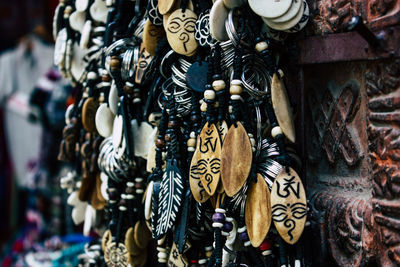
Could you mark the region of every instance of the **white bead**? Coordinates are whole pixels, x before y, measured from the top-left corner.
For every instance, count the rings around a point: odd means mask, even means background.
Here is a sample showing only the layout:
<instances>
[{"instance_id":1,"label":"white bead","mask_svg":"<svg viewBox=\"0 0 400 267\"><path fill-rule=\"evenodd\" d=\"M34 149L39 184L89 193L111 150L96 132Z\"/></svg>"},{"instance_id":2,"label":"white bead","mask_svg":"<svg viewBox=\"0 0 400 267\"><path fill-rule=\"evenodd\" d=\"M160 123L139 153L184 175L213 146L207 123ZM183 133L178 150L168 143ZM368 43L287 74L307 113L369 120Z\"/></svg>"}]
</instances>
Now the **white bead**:
<instances>
[{"instance_id":1,"label":"white bead","mask_svg":"<svg viewBox=\"0 0 400 267\"><path fill-rule=\"evenodd\" d=\"M126 197L126 199L130 200L134 198L135 197L131 194L127 194Z\"/></svg>"},{"instance_id":2,"label":"white bead","mask_svg":"<svg viewBox=\"0 0 400 267\"><path fill-rule=\"evenodd\" d=\"M295 267L301 267L301 263L300 260L296 259L295 262Z\"/></svg>"},{"instance_id":3,"label":"white bead","mask_svg":"<svg viewBox=\"0 0 400 267\"><path fill-rule=\"evenodd\" d=\"M109 200L110 204L115 204L116 202L116 200Z\"/></svg>"},{"instance_id":4,"label":"white bead","mask_svg":"<svg viewBox=\"0 0 400 267\"><path fill-rule=\"evenodd\" d=\"M255 146L255 139L254 138L250 138L251 145L254 146Z\"/></svg>"},{"instance_id":5,"label":"white bead","mask_svg":"<svg viewBox=\"0 0 400 267\"><path fill-rule=\"evenodd\" d=\"M205 90L204 94L204 98L208 100L214 100L216 95L216 94L214 90Z\"/></svg>"},{"instance_id":6,"label":"white bead","mask_svg":"<svg viewBox=\"0 0 400 267\"><path fill-rule=\"evenodd\" d=\"M256 149L253 145L252 150L253 153L254 151L255 153Z\"/></svg>"},{"instance_id":7,"label":"white bead","mask_svg":"<svg viewBox=\"0 0 400 267\"><path fill-rule=\"evenodd\" d=\"M226 86L226 84L224 80L217 80L213 82L212 85L213 89L217 91L223 90Z\"/></svg>"},{"instance_id":8,"label":"white bead","mask_svg":"<svg viewBox=\"0 0 400 267\"><path fill-rule=\"evenodd\" d=\"M274 139L277 135L282 134L282 131L280 127L278 126L276 126L271 130L271 134Z\"/></svg>"},{"instance_id":9,"label":"white bead","mask_svg":"<svg viewBox=\"0 0 400 267\"><path fill-rule=\"evenodd\" d=\"M121 211L125 211L128 209L124 206L120 206L119 209Z\"/></svg>"},{"instance_id":10,"label":"white bead","mask_svg":"<svg viewBox=\"0 0 400 267\"><path fill-rule=\"evenodd\" d=\"M231 85L242 85L242 81L238 79L235 79L231 81Z\"/></svg>"},{"instance_id":11,"label":"white bead","mask_svg":"<svg viewBox=\"0 0 400 267\"><path fill-rule=\"evenodd\" d=\"M244 226L240 228L239 227L238 232L241 233L245 232L247 228L245 227L247 226Z\"/></svg>"},{"instance_id":12,"label":"white bead","mask_svg":"<svg viewBox=\"0 0 400 267\"><path fill-rule=\"evenodd\" d=\"M157 251L161 252L165 252L168 250L165 248L161 247L157 247ZM161 239L157 241L161 241L164 242L164 238Z\"/></svg>"},{"instance_id":13,"label":"white bead","mask_svg":"<svg viewBox=\"0 0 400 267\"><path fill-rule=\"evenodd\" d=\"M231 100L241 100L241 96L239 95L232 95L230 96Z\"/></svg>"},{"instance_id":14,"label":"white bead","mask_svg":"<svg viewBox=\"0 0 400 267\"><path fill-rule=\"evenodd\" d=\"M284 77L284 74L282 70L280 69L277 71L281 79L282 78Z\"/></svg>"},{"instance_id":15,"label":"white bead","mask_svg":"<svg viewBox=\"0 0 400 267\"><path fill-rule=\"evenodd\" d=\"M260 52L264 50L268 49L268 44L264 41L262 42L257 43L255 47L258 52Z\"/></svg>"},{"instance_id":16,"label":"white bead","mask_svg":"<svg viewBox=\"0 0 400 267\"><path fill-rule=\"evenodd\" d=\"M144 179L140 177L136 177L138 178L135 178L135 182L139 182L137 183L143 182Z\"/></svg>"},{"instance_id":17,"label":"white bead","mask_svg":"<svg viewBox=\"0 0 400 267\"><path fill-rule=\"evenodd\" d=\"M141 194L145 191L142 189L136 189L135 193L136 192L137 194Z\"/></svg>"},{"instance_id":18,"label":"white bead","mask_svg":"<svg viewBox=\"0 0 400 267\"><path fill-rule=\"evenodd\" d=\"M203 265L207 263L207 259L199 259L198 262L200 265Z\"/></svg>"},{"instance_id":19,"label":"white bead","mask_svg":"<svg viewBox=\"0 0 400 267\"><path fill-rule=\"evenodd\" d=\"M112 86L111 85L111 83L109 82L101 82L101 86L106 87Z\"/></svg>"},{"instance_id":20,"label":"white bead","mask_svg":"<svg viewBox=\"0 0 400 267\"><path fill-rule=\"evenodd\" d=\"M162 263L166 263L167 261L166 257L165 259L159 259L159 262Z\"/></svg>"},{"instance_id":21,"label":"white bead","mask_svg":"<svg viewBox=\"0 0 400 267\"><path fill-rule=\"evenodd\" d=\"M215 211L216 213L220 213L225 214L226 210L225 212L225 209L220 208L216 208Z\"/></svg>"},{"instance_id":22,"label":"white bead","mask_svg":"<svg viewBox=\"0 0 400 267\"><path fill-rule=\"evenodd\" d=\"M243 244L247 247L251 245L251 242L250 241L247 241Z\"/></svg>"},{"instance_id":23,"label":"white bead","mask_svg":"<svg viewBox=\"0 0 400 267\"><path fill-rule=\"evenodd\" d=\"M97 74L94 72L92 71L88 73L87 78L87 79L92 80L96 79L97 78Z\"/></svg>"},{"instance_id":24,"label":"white bead","mask_svg":"<svg viewBox=\"0 0 400 267\"><path fill-rule=\"evenodd\" d=\"M127 81L125 84L126 85L130 87L134 87L134 83L133 85L132 83Z\"/></svg>"},{"instance_id":25,"label":"white bead","mask_svg":"<svg viewBox=\"0 0 400 267\"><path fill-rule=\"evenodd\" d=\"M128 182L125 184L129 187L134 187L134 183L132 182Z\"/></svg>"},{"instance_id":26,"label":"white bead","mask_svg":"<svg viewBox=\"0 0 400 267\"><path fill-rule=\"evenodd\" d=\"M141 99L139 98L134 98L133 101L133 103L140 103L141 101Z\"/></svg>"},{"instance_id":27,"label":"white bead","mask_svg":"<svg viewBox=\"0 0 400 267\"><path fill-rule=\"evenodd\" d=\"M213 246L207 246L206 248L205 246L205 251L212 251L213 250Z\"/></svg>"},{"instance_id":28,"label":"white bead","mask_svg":"<svg viewBox=\"0 0 400 267\"><path fill-rule=\"evenodd\" d=\"M215 228L222 228L223 226L223 224L218 222L213 222L212 226Z\"/></svg>"},{"instance_id":29,"label":"white bead","mask_svg":"<svg viewBox=\"0 0 400 267\"><path fill-rule=\"evenodd\" d=\"M226 220L228 222L233 222L233 218L231 217L226 217L225 221Z\"/></svg>"},{"instance_id":30,"label":"white bead","mask_svg":"<svg viewBox=\"0 0 400 267\"><path fill-rule=\"evenodd\" d=\"M221 231L221 234L224 236L229 236L229 232Z\"/></svg>"},{"instance_id":31,"label":"white bead","mask_svg":"<svg viewBox=\"0 0 400 267\"><path fill-rule=\"evenodd\" d=\"M190 152L194 152L195 150L195 148L193 147L188 147L187 151L188 150Z\"/></svg>"},{"instance_id":32,"label":"white bead","mask_svg":"<svg viewBox=\"0 0 400 267\"><path fill-rule=\"evenodd\" d=\"M266 250L262 252L262 254L263 256L267 256L272 254L272 251L270 250Z\"/></svg>"},{"instance_id":33,"label":"white bead","mask_svg":"<svg viewBox=\"0 0 400 267\"><path fill-rule=\"evenodd\" d=\"M194 131L193 130L190 134L190 138L196 138L196 135Z\"/></svg>"},{"instance_id":34,"label":"white bead","mask_svg":"<svg viewBox=\"0 0 400 267\"><path fill-rule=\"evenodd\" d=\"M249 138L251 138L255 136L251 133L248 133Z\"/></svg>"}]
</instances>

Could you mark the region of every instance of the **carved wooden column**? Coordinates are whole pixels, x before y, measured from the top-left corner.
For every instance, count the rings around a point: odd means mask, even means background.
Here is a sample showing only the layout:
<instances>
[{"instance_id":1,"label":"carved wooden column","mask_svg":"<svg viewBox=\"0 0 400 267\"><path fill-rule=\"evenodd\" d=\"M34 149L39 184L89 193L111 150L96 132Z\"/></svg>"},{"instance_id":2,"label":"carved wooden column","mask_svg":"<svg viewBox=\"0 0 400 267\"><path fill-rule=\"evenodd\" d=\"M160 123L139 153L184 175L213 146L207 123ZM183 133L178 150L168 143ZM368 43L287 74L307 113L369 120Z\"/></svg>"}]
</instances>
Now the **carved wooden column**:
<instances>
[{"instance_id":1,"label":"carved wooden column","mask_svg":"<svg viewBox=\"0 0 400 267\"><path fill-rule=\"evenodd\" d=\"M300 42L301 54L299 59L303 73L305 93L304 100L305 119L304 124L306 173L307 189L311 210L311 235L307 237L312 243L313 266L400 266L400 25L400 0L320 0L309 1L314 17L312 24L308 30L308 37ZM386 50L373 49L358 33L344 33L347 24L354 15L360 15L366 21L366 25L384 40Z\"/></svg>"}]
</instances>

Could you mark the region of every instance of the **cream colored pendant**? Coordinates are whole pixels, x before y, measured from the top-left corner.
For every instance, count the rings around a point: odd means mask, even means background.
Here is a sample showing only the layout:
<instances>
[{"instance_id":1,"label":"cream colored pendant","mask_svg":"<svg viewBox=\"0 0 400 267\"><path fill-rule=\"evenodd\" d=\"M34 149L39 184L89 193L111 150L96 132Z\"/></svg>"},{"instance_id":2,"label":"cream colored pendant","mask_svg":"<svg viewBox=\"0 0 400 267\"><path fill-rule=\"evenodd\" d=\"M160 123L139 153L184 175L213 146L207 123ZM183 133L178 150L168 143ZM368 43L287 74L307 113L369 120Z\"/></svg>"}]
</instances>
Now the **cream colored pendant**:
<instances>
[{"instance_id":1,"label":"cream colored pendant","mask_svg":"<svg viewBox=\"0 0 400 267\"><path fill-rule=\"evenodd\" d=\"M150 220L151 219L152 205L153 185L154 181L150 181L145 192L144 197L144 216L146 220Z\"/></svg>"},{"instance_id":2,"label":"cream colored pendant","mask_svg":"<svg viewBox=\"0 0 400 267\"><path fill-rule=\"evenodd\" d=\"M285 86L283 82L276 73L273 76L271 87L271 98L274 111L279 125L283 133L287 138L290 142L295 143L295 130L293 117L288 97Z\"/></svg>"},{"instance_id":3,"label":"cream colored pendant","mask_svg":"<svg viewBox=\"0 0 400 267\"><path fill-rule=\"evenodd\" d=\"M189 262L187 258L184 254L180 254L179 251L179 250L175 242L173 242L169 256L167 266L182 267L184 267L189 266Z\"/></svg>"},{"instance_id":4,"label":"cream colored pendant","mask_svg":"<svg viewBox=\"0 0 400 267\"><path fill-rule=\"evenodd\" d=\"M119 115L114 119L113 128L112 140L114 148L116 151L122 143L123 131L123 117L120 115Z\"/></svg>"},{"instance_id":5,"label":"cream colored pendant","mask_svg":"<svg viewBox=\"0 0 400 267\"><path fill-rule=\"evenodd\" d=\"M247 229L251 244L255 247L259 247L267 235L271 224L271 211L270 192L268 187L262 176L259 174L257 174L257 182L255 183L251 182L248 191L246 200L245 215L245 221Z\"/></svg>"},{"instance_id":6,"label":"cream colored pendant","mask_svg":"<svg viewBox=\"0 0 400 267\"><path fill-rule=\"evenodd\" d=\"M170 15L167 23L166 32L168 41L172 49L179 54L189 56L193 55L196 51L198 47L197 42L195 38L195 24L197 19L197 15L192 11L188 9L182 10L184 9L177 9Z\"/></svg>"},{"instance_id":7,"label":"cream colored pendant","mask_svg":"<svg viewBox=\"0 0 400 267\"><path fill-rule=\"evenodd\" d=\"M106 5L106 2L102 0L95 0L95 1L91 6L89 11L91 16L95 21L104 23L104 25L107 21L108 9Z\"/></svg>"},{"instance_id":8,"label":"cream colored pendant","mask_svg":"<svg viewBox=\"0 0 400 267\"><path fill-rule=\"evenodd\" d=\"M197 202L202 203L203 203L209 199L210 195L206 192L200 179L200 177L197 167L198 169L198 155L196 154L201 153L197 150L195 150L195 151L192 158L190 169L189 182L191 191L194 198Z\"/></svg>"},{"instance_id":9,"label":"cream colored pendant","mask_svg":"<svg viewBox=\"0 0 400 267\"><path fill-rule=\"evenodd\" d=\"M271 28L277 30L281 31L285 31L290 29L296 25L300 21L302 17L304 12L303 1L301 1L301 7L293 18L287 21L279 23L266 18L262 18L266 25Z\"/></svg>"},{"instance_id":10,"label":"cream colored pendant","mask_svg":"<svg viewBox=\"0 0 400 267\"><path fill-rule=\"evenodd\" d=\"M286 22L294 18L300 9L302 5L303 0L293 0L292 4L288 11L284 14L282 16L275 18L269 20L276 23L281 23Z\"/></svg>"},{"instance_id":11,"label":"cream colored pendant","mask_svg":"<svg viewBox=\"0 0 400 267\"><path fill-rule=\"evenodd\" d=\"M302 234L306 221L307 209L306 194L300 178L296 172L291 167L287 173L284 167L276 178L273 185L271 193L272 219L277 230L280 235L287 243L292 244L296 243Z\"/></svg>"},{"instance_id":12,"label":"cream colored pendant","mask_svg":"<svg viewBox=\"0 0 400 267\"><path fill-rule=\"evenodd\" d=\"M170 12L172 8L173 8L176 1L174 0L159 0L158 3L158 10L161 15L165 15L166 13Z\"/></svg>"},{"instance_id":13,"label":"cream colored pendant","mask_svg":"<svg viewBox=\"0 0 400 267\"><path fill-rule=\"evenodd\" d=\"M191 173L198 176L204 188L208 195L213 196L217 188L220 179L221 143L218 131L215 124L211 124L207 122L199 135L195 154L197 158L197 161L195 165L191 165ZM192 160L193 164L195 162Z\"/></svg>"},{"instance_id":14,"label":"cream colored pendant","mask_svg":"<svg viewBox=\"0 0 400 267\"><path fill-rule=\"evenodd\" d=\"M84 59L87 52L87 50L83 49L81 49L77 43L74 43L73 46L72 58L71 63L70 71L73 77L76 81L80 80L85 71L87 64Z\"/></svg>"},{"instance_id":15,"label":"cream colored pendant","mask_svg":"<svg viewBox=\"0 0 400 267\"><path fill-rule=\"evenodd\" d=\"M163 27L157 26L151 23L152 22L148 19L147 19L144 27L143 34L143 44L146 50L147 51L148 51L150 55L155 56L156 54L156 50L158 43L165 35L165 33Z\"/></svg>"},{"instance_id":16,"label":"cream colored pendant","mask_svg":"<svg viewBox=\"0 0 400 267\"><path fill-rule=\"evenodd\" d=\"M96 212L94 208L90 205L87 205L85 212L85 216L83 228L83 235L85 236L89 236L90 232L91 229L95 222L96 218Z\"/></svg>"},{"instance_id":17,"label":"cream colored pendant","mask_svg":"<svg viewBox=\"0 0 400 267\"><path fill-rule=\"evenodd\" d=\"M134 227L129 227L125 235L125 239L124 243L130 255L135 255L139 254L141 250L138 248L136 243L134 240Z\"/></svg>"},{"instance_id":18,"label":"cream colored pendant","mask_svg":"<svg viewBox=\"0 0 400 267\"><path fill-rule=\"evenodd\" d=\"M252 161L252 150L250 141L245 129L241 123L237 121L237 128L233 124L229 129L222 146L221 159L221 177L226 194L231 197L237 193L243 186L250 172Z\"/></svg>"},{"instance_id":19,"label":"cream colored pendant","mask_svg":"<svg viewBox=\"0 0 400 267\"><path fill-rule=\"evenodd\" d=\"M258 15L262 17L271 18L276 18L283 15L284 14L288 11L292 4L293 0L281 0L277 1L267 0L248 0L249 5L252 10Z\"/></svg>"},{"instance_id":20,"label":"cream colored pendant","mask_svg":"<svg viewBox=\"0 0 400 267\"><path fill-rule=\"evenodd\" d=\"M115 116L108 107L107 103L102 103L98 108L96 112L95 121L97 131L102 137L106 138L110 136L111 136L113 128L113 123Z\"/></svg>"},{"instance_id":21,"label":"cream colored pendant","mask_svg":"<svg viewBox=\"0 0 400 267\"><path fill-rule=\"evenodd\" d=\"M140 126L138 125L137 120L132 120L131 122L131 126L133 135L134 145L134 152L136 157L142 157L143 159L147 159L147 155L149 148L154 142L149 142L148 138L153 132L153 127L149 124L146 122L141 122Z\"/></svg>"},{"instance_id":22,"label":"cream colored pendant","mask_svg":"<svg viewBox=\"0 0 400 267\"><path fill-rule=\"evenodd\" d=\"M127 249L124 244L125 243L118 243L118 247L116 242L111 242L107 244L106 249L104 255L104 259L106 263L108 266L121 267L128 266L129 254L128 250Z\"/></svg>"},{"instance_id":23,"label":"cream colored pendant","mask_svg":"<svg viewBox=\"0 0 400 267\"><path fill-rule=\"evenodd\" d=\"M69 22L70 26L73 30L78 32L81 33L85 23L85 12L74 11L69 17Z\"/></svg>"},{"instance_id":24,"label":"cream colored pendant","mask_svg":"<svg viewBox=\"0 0 400 267\"><path fill-rule=\"evenodd\" d=\"M225 6L223 2L223 0L217 0L213 5L210 11L209 26L210 24L210 32L213 37L214 38L219 41L225 41L229 39L225 26L225 21L228 17L229 11Z\"/></svg>"},{"instance_id":25,"label":"cream colored pendant","mask_svg":"<svg viewBox=\"0 0 400 267\"><path fill-rule=\"evenodd\" d=\"M152 238L151 232L149 230L146 225L145 221L139 220L141 221L137 221L134 228L134 239L136 244L139 249L145 249Z\"/></svg>"}]
</instances>

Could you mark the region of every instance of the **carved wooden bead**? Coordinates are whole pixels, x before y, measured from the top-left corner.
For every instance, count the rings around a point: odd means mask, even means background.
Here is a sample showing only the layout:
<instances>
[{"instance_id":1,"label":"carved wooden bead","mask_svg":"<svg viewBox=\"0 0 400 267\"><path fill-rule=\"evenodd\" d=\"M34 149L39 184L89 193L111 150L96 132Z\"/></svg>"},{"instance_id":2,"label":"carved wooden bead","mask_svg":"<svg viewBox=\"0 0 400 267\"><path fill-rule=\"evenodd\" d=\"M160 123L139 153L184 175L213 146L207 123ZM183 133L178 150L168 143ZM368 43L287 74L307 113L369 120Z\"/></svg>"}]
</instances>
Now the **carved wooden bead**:
<instances>
[{"instance_id":1,"label":"carved wooden bead","mask_svg":"<svg viewBox=\"0 0 400 267\"><path fill-rule=\"evenodd\" d=\"M230 88L230 94L233 95L240 95L242 92L243 91L242 86L238 85L231 85Z\"/></svg>"},{"instance_id":2,"label":"carved wooden bead","mask_svg":"<svg viewBox=\"0 0 400 267\"><path fill-rule=\"evenodd\" d=\"M195 148L193 147L188 147L187 151L188 149L188 152L194 152L195 150Z\"/></svg>"},{"instance_id":3,"label":"carved wooden bead","mask_svg":"<svg viewBox=\"0 0 400 267\"><path fill-rule=\"evenodd\" d=\"M120 61L117 56L112 56L114 57L111 57L110 63L110 67L113 69L116 69L120 67Z\"/></svg>"},{"instance_id":4,"label":"carved wooden bead","mask_svg":"<svg viewBox=\"0 0 400 267\"><path fill-rule=\"evenodd\" d=\"M160 139L157 139L156 142L156 147L160 148L164 148L166 144L164 140Z\"/></svg>"},{"instance_id":5,"label":"carved wooden bead","mask_svg":"<svg viewBox=\"0 0 400 267\"><path fill-rule=\"evenodd\" d=\"M168 123L168 128L173 129L178 127L179 125L178 121L174 120L170 121Z\"/></svg>"},{"instance_id":6,"label":"carved wooden bead","mask_svg":"<svg viewBox=\"0 0 400 267\"><path fill-rule=\"evenodd\" d=\"M208 100L214 100L216 95L216 94L214 90L205 90L204 94L204 98Z\"/></svg>"},{"instance_id":7,"label":"carved wooden bead","mask_svg":"<svg viewBox=\"0 0 400 267\"><path fill-rule=\"evenodd\" d=\"M268 49L268 45L267 42L263 41L262 42L258 42L255 47L258 52L260 52L264 50Z\"/></svg>"},{"instance_id":8,"label":"carved wooden bead","mask_svg":"<svg viewBox=\"0 0 400 267\"><path fill-rule=\"evenodd\" d=\"M225 81L223 80L217 80L213 82L212 85L212 86L215 91L219 91L225 89L226 85Z\"/></svg>"},{"instance_id":9,"label":"carved wooden bead","mask_svg":"<svg viewBox=\"0 0 400 267\"><path fill-rule=\"evenodd\" d=\"M196 139L194 139L190 138L187 143L188 147L195 147L196 145Z\"/></svg>"},{"instance_id":10,"label":"carved wooden bead","mask_svg":"<svg viewBox=\"0 0 400 267\"><path fill-rule=\"evenodd\" d=\"M284 72L280 69L279 68L278 73L281 79L282 78L284 77Z\"/></svg>"},{"instance_id":11,"label":"carved wooden bead","mask_svg":"<svg viewBox=\"0 0 400 267\"><path fill-rule=\"evenodd\" d=\"M242 85L242 81L239 79L235 79L231 81L231 85L240 85L241 86Z\"/></svg>"}]
</instances>

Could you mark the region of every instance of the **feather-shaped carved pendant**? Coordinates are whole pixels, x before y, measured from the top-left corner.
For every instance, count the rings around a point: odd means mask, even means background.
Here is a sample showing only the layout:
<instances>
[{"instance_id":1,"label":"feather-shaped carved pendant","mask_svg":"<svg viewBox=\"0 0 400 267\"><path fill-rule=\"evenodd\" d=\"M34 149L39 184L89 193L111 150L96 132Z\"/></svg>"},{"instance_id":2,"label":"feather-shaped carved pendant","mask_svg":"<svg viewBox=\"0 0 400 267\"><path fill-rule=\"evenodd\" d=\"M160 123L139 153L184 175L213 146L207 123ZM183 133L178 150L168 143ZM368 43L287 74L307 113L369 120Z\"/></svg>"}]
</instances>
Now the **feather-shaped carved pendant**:
<instances>
[{"instance_id":1,"label":"feather-shaped carved pendant","mask_svg":"<svg viewBox=\"0 0 400 267\"><path fill-rule=\"evenodd\" d=\"M221 143L219 133L215 124L206 123L198 137L198 140L195 155L194 153L193 159L196 155L196 159L192 160L191 169L191 176L193 171L194 176L198 176L204 188L208 195L213 196L217 188L220 177L220 167L221 147Z\"/></svg>"},{"instance_id":2,"label":"feather-shaped carved pendant","mask_svg":"<svg viewBox=\"0 0 400 267\"><path fill-rule=\"evenodd\" d=\"M290 141L294 143L295 141L295 130L293 117L291 108L287 93L285 86L283 82L276 73L273 76L271 87L271 99L274 111L279 125L283 133L287 138Z\"/></svg>"},{"instance_id":3,"label":"feather-shaped carved pendant","mask_svg":"<svg viewBox=\"0 0 400 267\"><path fill-rule=\"evenodd\" d=\"M231 197L237 193L243 186L250 172L252 160L252 150L250 141L246 131L241 123L237 121L237 128L233 124L229 129L222 146L221 159L221 177L226 194Z\"/></svg>"},{"instance_id":4,"label":"feather-shaped carved pendant","mask_svg":"<svg viewBox=\"0 0 400 267\"><path fill-rule=\"evenodd\" d=\"M177 166L177 162L175 159L167 160L167 167L163 176L159 195L158 212L158 216L156 230L156 236L159 237L167 233L168 230L173 226L176 219L182 202L183 188L183 178L180 171Z\"/></svg>"},{"instance_id":5,"label":"feather-shaped carved pendant","mask_svg":"<svg viewBox=\"0 0 400 267\"><path fill-rule=\"evenodd\" d=\"M305 226L307 211L305 190L297 173L290 167L287 173L284 167L276 178L271 191L272 219L279 234L287 243L292 244L296 243L301 235Z\"/></svg>"},{"instance_id":6,"label":"feather-shaped carved pendant","mask_svg":"<svg viewBox=\"0 0 400 267\"><path fill-rule=\"evenodd\" d=\"M251 243L255 247L259 247L267 235L271 224L271 213L270 192L268 187L262 176L259 174L257 174L257 182L255 183L251 182L249 187L246 201L245 214L245 221Z\"/></svg>"}]
</instances>

